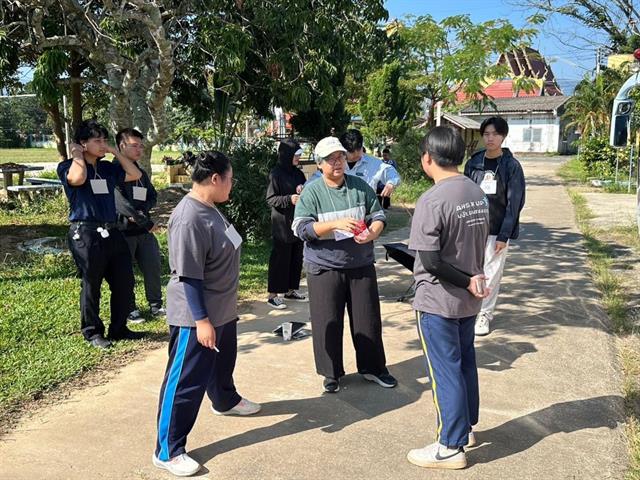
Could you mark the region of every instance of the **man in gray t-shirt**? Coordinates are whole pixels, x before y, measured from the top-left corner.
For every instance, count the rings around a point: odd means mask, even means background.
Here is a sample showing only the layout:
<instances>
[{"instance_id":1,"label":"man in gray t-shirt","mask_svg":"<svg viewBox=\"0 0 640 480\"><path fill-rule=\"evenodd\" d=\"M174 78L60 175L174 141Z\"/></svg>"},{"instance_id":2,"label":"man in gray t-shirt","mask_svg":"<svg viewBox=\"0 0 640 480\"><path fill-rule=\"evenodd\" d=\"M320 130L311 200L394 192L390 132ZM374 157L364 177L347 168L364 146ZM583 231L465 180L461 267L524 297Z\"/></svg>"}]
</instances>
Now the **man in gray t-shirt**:
<instances>
[{"instance_id":1,"label":"man in gray t-shirt","mask_svg":"<svg viewBox=\"0 0 640 480\"><path fill-rule=\"evenodd\" d=\"M413 219L409 246L411 250L430 252L439 251L441 260L471 277L483 273L484 246L488 233L487 223L488 213L487 199L484 193L469 179L461 175L456 175L442 180L422 195L417 203ZM482 299L471 294L467 288L443 281L426 269L419 254L414 265L414 274L416 281L416 293L413 305L415 310L439 315L446 318L459 318L475 315L480 311Z\"/></svg>"},{"instance_id":2,"label":"man in gray t-shirt","mask_svg":"<svg viewBox=\"0 0 640 480\"><path fill-rule=\"evenodd\" d=\"M412 222L409 248L416 251L414 274L417 285L414 306L417 315L420 338L428 364L438 421L436 442L420 449L411 450L408 455L408 461L423 467L455 469L467 466L464 446L476 443L470 427L477 423L479 407L478 381L474 347L474 322L486 292L483 286L484 278L483 271L484 253L489 225L488 201L483 191L473 182L459 173L458 167L464 159L465 146L460 134L454 129L447 127L434 127L421 142L421 161L424 172L435 181L435 185L419 198Z\"/></svg>"}]
</instances>

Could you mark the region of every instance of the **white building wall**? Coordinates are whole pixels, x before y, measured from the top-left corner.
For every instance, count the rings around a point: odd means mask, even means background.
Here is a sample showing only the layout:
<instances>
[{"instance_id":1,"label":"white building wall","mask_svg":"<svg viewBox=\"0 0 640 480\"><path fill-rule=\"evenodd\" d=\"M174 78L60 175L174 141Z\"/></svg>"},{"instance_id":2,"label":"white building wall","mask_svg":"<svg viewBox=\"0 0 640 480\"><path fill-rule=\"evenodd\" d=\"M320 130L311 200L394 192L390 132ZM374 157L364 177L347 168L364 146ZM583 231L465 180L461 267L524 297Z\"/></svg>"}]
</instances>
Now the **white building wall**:
<instances>
[{"instance_id":1,"label":"white building wall","mask_svg":"<svg viewBox=\"0 0 640 480\"><path fill-rule=\"evenodd\" d=\"M509 133L503 145L508 148L513 152L534 152L539 153L554 152L558 151L561 136L560 127L560 117L555 117L551 114L545 115L535 114L537 115L520 114L516 115L500 114L509 124ZM485 115L483 116L473 116L473 118L480 122L489 116Z\"/></svg>"}]
</instances>

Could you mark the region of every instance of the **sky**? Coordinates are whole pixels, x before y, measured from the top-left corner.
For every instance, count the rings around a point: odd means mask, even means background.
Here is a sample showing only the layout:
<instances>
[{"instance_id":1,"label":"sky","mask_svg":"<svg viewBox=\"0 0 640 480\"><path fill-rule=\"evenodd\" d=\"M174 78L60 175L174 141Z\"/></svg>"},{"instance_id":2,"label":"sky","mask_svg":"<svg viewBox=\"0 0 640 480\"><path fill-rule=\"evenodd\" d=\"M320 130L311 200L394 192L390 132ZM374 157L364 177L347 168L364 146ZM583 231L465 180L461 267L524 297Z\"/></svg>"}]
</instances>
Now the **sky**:
<instances>
[{"instance_id":1,"label":"sky","mask_svg":"<svg viewBox=\"0 0 640 480\"><path fill-rule=\"evenodd\" d=\"M577 22L562 16L553 16L537 29L541 30L531 45L542 54L550 65L565 95L572 94L576 84L585 74L593 72L595 68L596 50L594 43L605 41L602 36L589 31ZM517 27L523 27L526 23L526 18L537 12L518 5L518 0L419 0L385 0L385 6L389 12L389 19L401 19L407 15L430 15L438 21L449 16L461 14L469 14L474 22L481 22L492 19L503 18L508 20ZM587 42L580 37L591 38L593 42Z\"/></svg>"}]
</instances>

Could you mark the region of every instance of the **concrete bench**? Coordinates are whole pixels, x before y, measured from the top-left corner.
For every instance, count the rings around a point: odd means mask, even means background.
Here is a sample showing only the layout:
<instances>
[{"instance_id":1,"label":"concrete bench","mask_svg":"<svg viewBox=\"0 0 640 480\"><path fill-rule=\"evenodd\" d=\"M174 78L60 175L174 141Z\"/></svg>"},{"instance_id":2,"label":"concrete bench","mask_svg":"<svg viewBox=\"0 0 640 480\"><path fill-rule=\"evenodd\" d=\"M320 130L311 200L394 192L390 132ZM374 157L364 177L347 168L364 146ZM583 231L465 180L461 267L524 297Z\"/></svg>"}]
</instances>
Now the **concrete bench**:
<instances>
[{"instance_id":1,"label":"concrete bench","mask_svg":"<svg viewBox=\"0 0 640 480\"><path fill-rule=\"evenodd\" d=\"M7 187L7 191L16 193L23 192L31 192L49 190L58 190L62 189L62 184L43 184L41 185L13 185Z\"/></svg>"},{"instance_id":2,"label":"concrete bench","mask_svg":"<svg viewBox=\"0 0 640 480\"><path fill-rule=\"evenodd\" d=\"M21 201L26 201L28 202L35 201L38 196L50 194L57 194L62 191L62 184L43 184L41 185L11 185L6 188L8 197L17 199Z\"/></svg>"},{"instance_id":3,"label":"concrete bench","mask_svg":"<svg viewBox=\"0 0 640 480\"><path fill-rule=\"evenodd\" d=\"M57 179L52 179L44 178L35 177L31 178L26 178L25 181L30 184L33 185L62 185L61 181Z\"/></svg>"}]
</instances>

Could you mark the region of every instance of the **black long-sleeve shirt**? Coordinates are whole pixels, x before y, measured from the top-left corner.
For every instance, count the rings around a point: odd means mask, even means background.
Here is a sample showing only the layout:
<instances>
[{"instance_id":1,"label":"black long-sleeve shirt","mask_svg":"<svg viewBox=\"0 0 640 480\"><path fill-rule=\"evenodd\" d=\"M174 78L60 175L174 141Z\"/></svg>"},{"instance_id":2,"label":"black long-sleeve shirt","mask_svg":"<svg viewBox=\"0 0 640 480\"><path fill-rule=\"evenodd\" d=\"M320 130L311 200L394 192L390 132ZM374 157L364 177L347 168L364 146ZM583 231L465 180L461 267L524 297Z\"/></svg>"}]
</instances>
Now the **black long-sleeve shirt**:
<instances>
[{"instance_id":1,"label":"black long-sleeve shirt","mask_svg":"<svg viewBox=\"0 0 640 480\"><path fill-rule=\"evenodd\" d=\"M138 181L126 182L122 182L117 185L115 192L115 198L116 208L118 215L118 223L121 229L126 236L137 235L145 233L149 231L153 228L154 224L149 214L150 210L155 207L157 200L157 192L154 187L148 174L136 163L133 164L142 172L142 176ZM133 196L133 187L137 186L147 188L146 201L135 200ZM133 218L134 222L130 222L129 218ZM118 163L115 159L113 163Z\"/></svg>"}]
</instances>

